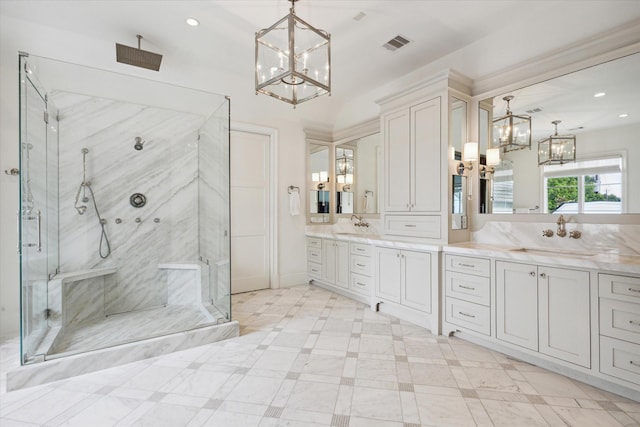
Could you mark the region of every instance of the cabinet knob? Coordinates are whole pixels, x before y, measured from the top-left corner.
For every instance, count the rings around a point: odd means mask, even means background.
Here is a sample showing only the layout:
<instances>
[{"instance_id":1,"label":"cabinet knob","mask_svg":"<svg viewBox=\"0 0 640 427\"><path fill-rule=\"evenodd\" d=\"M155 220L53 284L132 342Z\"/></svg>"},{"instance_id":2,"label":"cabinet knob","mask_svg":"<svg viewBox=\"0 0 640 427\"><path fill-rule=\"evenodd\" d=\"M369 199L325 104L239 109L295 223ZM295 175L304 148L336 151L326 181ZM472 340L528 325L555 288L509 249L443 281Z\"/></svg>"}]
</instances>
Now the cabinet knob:
<instances>
[{"instance_id":1,"label":"cabinet knob","mask_svg":"<svg viewBox=\"0 0 640 427\"><path fill-rule=\"evenodd\" d=\"M533 271L528 274L532 277L535 277L536 275L537 274Z\"/></svg>"},{"instance_id":2,"label":"cabinet knob","mask_svg":"<svg viewBox=\"0 0 640 427\"><path fill-rule=\"evenodd\" d=\"M546 273L540 273L540 278L546 279L545 278L547 277Z\"/></svg>"}]
</instances>

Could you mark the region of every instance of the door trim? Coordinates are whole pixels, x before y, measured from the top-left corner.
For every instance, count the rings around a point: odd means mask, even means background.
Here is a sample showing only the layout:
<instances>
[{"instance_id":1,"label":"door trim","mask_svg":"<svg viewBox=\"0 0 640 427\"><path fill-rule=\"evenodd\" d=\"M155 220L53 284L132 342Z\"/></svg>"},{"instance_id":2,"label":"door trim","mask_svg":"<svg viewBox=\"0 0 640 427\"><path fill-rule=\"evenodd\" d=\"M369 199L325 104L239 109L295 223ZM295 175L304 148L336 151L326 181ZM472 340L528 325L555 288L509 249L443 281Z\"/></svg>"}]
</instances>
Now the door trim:
<instances>
[{"instance_id":1,"label":"door trim","mask_svg":"<svg viewBox=\"0 0 640 427\"><path fill-rule=\"evenodd\" d=\"M277 232L278 216L277 202L279 194L277 190L277 159L278 133L277 129L245 123L231 121L230 126L230 131L235 131L269 136L269 193L271 196L269 202L269 228L270 240L269 244L270 250L270 258L269 262L270 272L270 288L274 289L280 288L280 284L278 266L278 236Z\"/></svg>"}]
</instances>

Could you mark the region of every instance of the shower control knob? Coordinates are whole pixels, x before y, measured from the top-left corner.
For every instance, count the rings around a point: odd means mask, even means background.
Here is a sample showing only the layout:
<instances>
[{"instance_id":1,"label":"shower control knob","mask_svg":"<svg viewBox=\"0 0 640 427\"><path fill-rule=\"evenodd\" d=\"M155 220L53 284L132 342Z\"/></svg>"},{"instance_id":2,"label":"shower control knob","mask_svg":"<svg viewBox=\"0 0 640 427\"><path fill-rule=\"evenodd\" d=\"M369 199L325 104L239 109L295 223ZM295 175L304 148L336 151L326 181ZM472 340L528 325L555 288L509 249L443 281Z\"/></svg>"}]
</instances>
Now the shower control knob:
<instances>
[{"instance_id":1,"label":"shower control knob","mask_svg":"<svg viewBox=\"0 0 640 427\"><path fill-rule=\"evenodd\" d=\"M141 223L142 221L143 220L139 217L137 217L136 219L135 217L135 222L137 223Z\"/></svg>"},{"instance_id":2,"label":"shower control knob","mask_svg":"<svg viewBox=\"0 0 640 427\"><path fill-rule=\"evenodd\" d=\"M120 218L116 218L115 221L116 224L118 224L122 223L122 219Z\"/></svg>"},{"instance_id":3,"label":"shower control knob","mask_svg":"<svg viewBox=\"0 0 640 427\"><path fill-rule=\"evenodd\" d=\"M130 203L133 207L138 208L145 206L146 202L146 197L144 194L140 193L135 193L130 196Z\"/></svg>"},{"instance_id":4,"label":"shower control knob","mask_svg":"<svg viewBox=\"0 0 640 427\"><path fill-rule=\"evenodd\" d=\"M161 222L160 221L160 218L154 218L154 222L157 223Z\"/></svg>"}]
</instances>

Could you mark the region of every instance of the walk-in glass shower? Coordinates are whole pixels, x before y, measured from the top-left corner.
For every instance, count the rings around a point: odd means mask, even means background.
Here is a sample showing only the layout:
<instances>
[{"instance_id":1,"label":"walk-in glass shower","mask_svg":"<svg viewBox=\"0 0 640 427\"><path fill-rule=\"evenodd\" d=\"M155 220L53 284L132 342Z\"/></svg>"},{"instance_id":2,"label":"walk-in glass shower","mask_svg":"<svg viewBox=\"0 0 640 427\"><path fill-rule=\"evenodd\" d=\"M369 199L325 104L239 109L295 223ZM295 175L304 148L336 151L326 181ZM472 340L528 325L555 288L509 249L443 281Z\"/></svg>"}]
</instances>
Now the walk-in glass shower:
<instances>
[{"instance_id":1,"label":"walk-in glass shower","mask_svg":"<svg viewBox=\"0 0 640 427\"><path fill-rule=\"evenodd\" d=\"M219 324L230 321L229 152L229 100L224 96L23 54L19 56L20 78L20 210L17 214L21 278L21 355L23 364L36 362Z\"/></svg>"}]
</instances>

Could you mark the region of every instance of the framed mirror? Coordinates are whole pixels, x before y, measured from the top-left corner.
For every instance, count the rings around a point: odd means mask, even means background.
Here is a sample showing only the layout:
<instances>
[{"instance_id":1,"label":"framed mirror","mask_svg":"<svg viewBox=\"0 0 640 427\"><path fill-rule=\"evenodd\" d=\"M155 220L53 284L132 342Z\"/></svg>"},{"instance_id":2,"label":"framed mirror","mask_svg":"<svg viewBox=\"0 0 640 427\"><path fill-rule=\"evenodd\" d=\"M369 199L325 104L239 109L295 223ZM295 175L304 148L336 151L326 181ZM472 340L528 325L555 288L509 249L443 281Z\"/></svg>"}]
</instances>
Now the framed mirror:
<instances>
[{"instance_id":1,"label":"framed mirror","mask_svg":"<svg viewBox=\"0 0 640 427\"><path fill-rule=\"evenodd\" d=\"M380 133L377 133L336 145L335 150L335 191L335 214L379 214L378 205L378 180L379 174L378 167L382 150Z\"/></svg>"},{"instance_id":2,"label":"framed mirror","mask_svg":"<svg viewBox=\"0 0 640 427\"><path fill-rule=\"evenodd\" d=\"M463 146L468 137L467 126L468 117L467 112L467 102L451 96L450 101L451 115L449 137L450 135L449 156L449 160L456 163L451 180L451 226L453 230L466 228L467 220L467 205L469 176L469 171L459 174L457 166L462 159Z\"/></svg>"},{"instance_id":3,"label":"framed mirror","mask_svg":"<svg viewBox=\"0 0 640 427\"><path fill-rule=\"evenodd\" d=\"M331 164L331 146L327 144L314 143L308 142L307 184L308 192L308 219L310 223L331 223L331 208L332 204L330 195L332 190L330 175L332 171Z\"/></svg>"},{"instance_id":4,"label":"framed mirror","mask_svg":"<svg viewBox=\"0 0 640 427\"><path fill-rule=\"evenodd\" d=\"M479 213L516 213L613 214L640 213L640 193L631 191L630 184L640 182L640 146L637 142L640 128L640 52L513 91L498 94L479 103L478 128L482 163L486 164L484 176L481 170ZM530 116L531 149L499 149L499 159L495 165L488 165L489 149L497 146L496 141L505 127L497 127L495 120L506 113L506 104L503 98L512 96L509 107L513 115ZM520 125L520 134L525 135L526 126Z\"/></svg>"}]
</instances>

